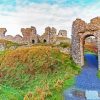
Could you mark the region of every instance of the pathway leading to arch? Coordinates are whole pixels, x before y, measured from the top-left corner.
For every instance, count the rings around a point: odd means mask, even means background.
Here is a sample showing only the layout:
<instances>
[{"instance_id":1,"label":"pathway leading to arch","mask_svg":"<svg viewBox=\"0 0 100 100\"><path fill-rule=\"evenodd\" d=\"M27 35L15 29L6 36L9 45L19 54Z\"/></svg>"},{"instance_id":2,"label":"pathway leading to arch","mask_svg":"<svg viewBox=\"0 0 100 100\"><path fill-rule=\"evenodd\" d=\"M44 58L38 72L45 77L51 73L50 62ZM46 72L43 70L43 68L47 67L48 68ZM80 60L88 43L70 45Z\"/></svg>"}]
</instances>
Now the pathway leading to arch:
<instances>
[{"instance_id":1,"label":"pathway leading to arch","mask_svg":"<svg viewBox=\"0 0 100 100\"><path fill-rule=\"evenodd\" d=\"M100 97L98 95L100 92L100 80L97 76L98 66L98 60L96 55L92 54L86 54L85 57L85 64L83 68L81 73L79 74L81 75L76 76L75 86L64 92L64 100L100 100ZM79 94L80 95L82 96L77 96L77 91ZM80 92L80 93L78 92L79 90ZM76 90L76 94L75 92ZM93 99L94 98L96 99Z\"/></svg>"},{"instance_id":2,"label":"pathway leading to arch","mask_svg":"<svg viewBox=\"0 0 100 100\"><path fill-rule=\"evenodd\" d=\"M100 90L100 80L97 76L98 67L98 63L97 56L93 54L86 54L85 57L86 62L85 66L84 66L82 71L81 74L76 77L76 85L75 83L76 87L88 90Z\"/></svg>"}]
</instances>

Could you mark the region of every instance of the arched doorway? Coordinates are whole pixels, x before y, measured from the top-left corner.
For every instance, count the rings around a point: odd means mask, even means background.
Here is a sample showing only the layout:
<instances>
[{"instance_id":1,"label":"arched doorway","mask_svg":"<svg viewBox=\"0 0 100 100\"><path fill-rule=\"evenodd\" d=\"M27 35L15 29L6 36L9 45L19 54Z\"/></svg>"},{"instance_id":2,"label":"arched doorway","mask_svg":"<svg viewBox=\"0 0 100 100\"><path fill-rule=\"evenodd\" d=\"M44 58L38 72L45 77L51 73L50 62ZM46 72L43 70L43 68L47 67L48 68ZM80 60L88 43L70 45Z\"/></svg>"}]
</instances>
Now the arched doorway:
<instances>
[{"instance_id":1,"label":"arched doorway","mask_svg":"<svg viewBox=\"0 0 100 100\"><path fill-rule=\"evenodd\" d=\"M32 44L36 43L35 42L35 40L32 40Z\"/></svg>"},{"instance_id":2,"label":"arched doorway","mask_svg":"<svg viewBox=\"0 0 100 100\"><path fill-rule=\"evenodd\" d=\"M45 38L43 41L45 44L47 42Z\"/></svg>"},{"instance_id":3,"label":"arched doorway","mask_svg":"<svg viewBox=\"0 0 100 100\"><path fill-rule=\"evenodd\" d=\"M98 52L97 39L94 35L86 35L83 40L83 58L84 62L82 63L86 64L87 63L87 56L89 58L88 61L90 61L90 63L92 59L93 61L92 57L95 57L96 58L95 62L92 62L93 63L97 66L95 67L98 67Z\"/></svg>"},{"instance_id":4,"label":"arched doorway","mask_svg":"<svg viewBox=\"0 0 100 100\"><path fill-rule=\"evenodd\" d=\"M96 49L99 47L97 45L99 44L97 43L97 35L95 33L92 33L92 32L90 33L90 32L85 32L84 34L81 35L81 37L80 37L80 58L81 58L81 65L84 65L85 63L84 63L85 60L84 60L84 55L86 53L86 50L85 47L88 47L88 46L90 47L89 49L92 49L92 52L90 53L94 52L97 53L98 56L98 51L96 52ZM95 44L92 43L89 43L89 42L93 42L94 39L95 39ZM88 51L88 53L90 52ZM88 42L88 43L87 42Z\"/></svg>"},{"instance_id":5,"label":"arched doorway","mask_svg":"<svg viewBox=\"0 0 100 100\"><path fill-rule=\"evenodd\" d=\"M72 28L72 33L71 37L72 35L71 48L71 53L72 57L75 62L76 63L81 66L85 65L84 64L84 40L86 37L93 36L96 38L97 42L98 54L97 52L98 56L98 66L100 70L100 27L99 29L100 25L100 17L96 17L96 18L91 19L90 23L86 23L86 22L80 19L76 19L73 23Z\"/></svg>"}]
</instances>

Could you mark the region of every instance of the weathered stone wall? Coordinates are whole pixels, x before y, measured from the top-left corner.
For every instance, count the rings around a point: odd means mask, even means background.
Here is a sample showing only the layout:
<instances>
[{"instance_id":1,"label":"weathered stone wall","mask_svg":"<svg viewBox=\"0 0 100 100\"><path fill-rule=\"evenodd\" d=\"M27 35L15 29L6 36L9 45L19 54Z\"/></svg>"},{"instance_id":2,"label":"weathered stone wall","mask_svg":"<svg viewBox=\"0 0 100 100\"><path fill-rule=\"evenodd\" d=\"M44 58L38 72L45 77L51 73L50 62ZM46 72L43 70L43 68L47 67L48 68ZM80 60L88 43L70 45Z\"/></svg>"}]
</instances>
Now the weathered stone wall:
<instances>
[{"instance_id":1,"label":"weathered stone wall","mask_svg":"<svg viewBox=\"0 0 100 100\"><path fill-rule=\"evenodd\" d=\"M29 43L27 44L34 43L32 44L38 43L38 37L37 33L36 28L32 26L31 28L21 28L21 31L23 36L22 41L25 43Z\"/></svg>"},{"instance_id":2,"label":"weathered stone wall","mask_svg":"<svg viewBox=\"0 0 100 100\"><path fill-rule=\"evenodd\" d=\"M51 34L55 35L53 34L55 34L56 36L57 32L56 28L52 27L51 30Z\"/></svg>"},{"instance_id":3,"label":"weathered stone wall","mask_svg":"<svg viewBox=\"0 0 100 100\"><path fill-rule=\"evenodd\" d=\"M44 34L40 36L40 35L37 34L37 31L35 27L31 26L30 28L21 28L22 36L20 35L13 36L9 35L5 35L5 32L8 31L4 28L0 28L0 37L3 39L9 40L14 42L28 44L32 44L41 43L39 42L44 43L51 44L55 43L56 45L56 43L65 42L68 40L69 42L69 39L67 37L67 31L65 30L60 30L58 35L57 36L57 32L56 28L52 27L49 27L49 26L45 28L45 30ZM62 36L64 38L62 41ZM60 38L61 37L61 39L57 39Z\"/></svg>"},{"instance_id":4,"label":"weathered stone wall","mask_svg":"<svg viewBox=\"0 0 100 100\"><path fill-rule=\"evenodd\" d=\"M80 65L84 65L84 58L83 53L84 55L83 51L84 49L83 45L84 47L84 41L86 37L93 36L98 40L98 39L100 36L100 31L99 33L100 29L100 17L97 17L93 19L89 22L91 23L86 23L86 22L80 19L76 19L73 23L72 28L72 43L71 41L72 45L71 50L72 57L75 62Z\"/></svg>"},{"instance_id":5,"label":"weathered stone wall","mask_svg":"<svg viewBox=\"0 0 100 100\"><path fill-rule=\"evenodd\" d=\"M77 35L77 34L73 35L72 34L72 39L71 44L72 48L71 49L71 53L74 61L78 64L80 64L81 60L80 49L80 39Z\"/></svg>"},{"instance_id":6,"label":"weathered stone wall","mask_svg":"<svg viewBox=\"0 0 100 100\"><path fill-rule=\"evenodd\" d=\"M49 26L45 28L45 30L44 34L50 34L51 32L51 28Z\"/></svg>"},{"instance_id":7,"label":"weathered stone wall","mask_svg":"<svg viewBox=\"0 0 100 100\"><path fill-rule=\"evenodd\" d=\"M46 34L48 35L45 34L43 35L42 35L39 39L41 43L45 43L49 44L50 42L50 35Z\"/></svg>"},{"instance_id":8,"label":"weathered stone wall","mask_svg":"<svg viewBox=\"0 0 100 100\"><path fill-rule=\"evenodd\" d=\"M53 27L52 28L50 27L46 27L45 30L44 34L40 37L40 42L49 44L50 43L54 43L55 42L57 30Z\"/></svg>"},{"instance_id":9,"label":"weathered stone wall","mask_svg":"<svg viewBox=\"0 0 100 100\"><path fill-rule=\"evenodd\" d=\"M14 41L17 43L22 43L22 36L18 35L17 34L14 38Z\"/></svg>"},{"instance_id":10,"label":"weathered stone wall","mask_svg":"<svg viewBox=\"0 0 100 100\"><path fill-rule=\"evenodd\" d=\"M5 36L6 31L7 32L6 28L0 28L0 38L6 37Z\"/></svg>"},{"instance_id":11,"label":"weathered stone wall","mask_svg":"<svg viewBox=\"0 0 100 100\"><path fill-rule=\"evenodd\" d=\"M65 30L59 30L58 35L60 37L67 37L67 31Z\"/></svg>"},{"instance_id":12,"label":"weathered stone wall","mask_svg":"<svg viewBox=\"0 0 100 100\"><path fill-rule=\"evenodd\" d=\"M14 41L14 37L10 35L7 35L3 38L10 41Z\"/></svg>"}]
</instances>

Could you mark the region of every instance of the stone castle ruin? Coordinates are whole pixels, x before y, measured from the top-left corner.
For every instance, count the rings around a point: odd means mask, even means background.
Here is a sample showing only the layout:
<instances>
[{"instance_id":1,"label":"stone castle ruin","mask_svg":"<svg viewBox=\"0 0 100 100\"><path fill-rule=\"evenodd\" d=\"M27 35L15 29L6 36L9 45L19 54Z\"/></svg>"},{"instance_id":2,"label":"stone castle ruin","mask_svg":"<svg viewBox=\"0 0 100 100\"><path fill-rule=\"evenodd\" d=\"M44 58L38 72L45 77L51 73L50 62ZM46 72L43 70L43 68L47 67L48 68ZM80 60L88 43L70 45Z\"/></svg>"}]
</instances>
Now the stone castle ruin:
<instances>
[{"instance_id":1,"label":"stone castle ruin","mask_svg":"<svg viewBox=\"0 0 100 100\"><path fill-rule=\"evenodd\" d=\"M5 35L6 31L7 32L6 28L0 28L0 39L4 39L18 43L29 44L45 43L50 44L55 43L59 44L60 42L64 42L69 41L70 43L70 39L68 38L67 37L67 31L65 30L60 30L58 34L57 35L57 31L54 27L50 28L52 27L47 27L45 28L45 32L41 36L37 34L37 31L35 27L31 26L30 28L21 28L22 36L20 35L19 34L14 37L10 35ZM58 40L58 38L64 38L62 40Z\"/></svg>"},{"instance_id":2,"label":"stone castle ruin","mask_svg":"<svg viewBox=\"0 0 100 100\"><path fill-rule=\"evenodd\" d=\"M21 28L22 36L23 34L22 41L23 42L27 44L28 43L34 43L32 44L38 43L39 39L37 32L35 27L30 27L32 28Z\"/></svg>"},{"instance_id":3,"label":"stone castle ruin","mask_svg":"<svg viewBox=\"0 0 100 100\"><path fill-rule=\"evenodd\" d=\"M96 18L91 19L90 23L86 23L86 22L80 19L76 19L73 23L72 28L72 42L71 47L72 45L71 50L71 52L73 60L78 64L82 66L84 65L84 42L87 37L94 36L96 40L98 49L98 57L99 69L100 67L100 17L96 17Z\"/></svg>"},{"instance_id":4,"label":"stone castle ruin","mask_svg":"<svg viewBox=\"0 0 100 100\"><path fill-rule=\"evenodd\" d=\"M45 30L44 34L40 37L40 41L43 43L47 43L45 42L50 43L54 43L56 40L57 31L54 27L50 28L51 27L46 27Z\"/></svg>"},{"instance_id":5,"label":"stone castle ruin","mask_svg":"<svg viewBox=\"0 0 100 100\"><path fill-rule=\"evenodd\" d=\"M71 53L72 57L75 62L76 63L82 66L84 65L84 49L85 39L87 40L85 41L92 43L92 42L96 43L96 45L98 49L98 58L99 62L98 60L99 67L100 69L100 17L96 17L96 18L91 19L90 23L86 23L86 22L80 19L76 19L73 23L72 28L72 33L71 37L72 35L71 42ZM46 43L49 44L60 44L62 42L67 43L65 42L70 42L70 40L71 39L67 38L67 31L65 30L59 30L58 34L57 31L54 27L46 27L44 32L41 36L37 34L37 31L35 27L31 26L30 28L21 28L22 36L18 35L14 36L14 37L10 35L5 35L6 31L7 32L6 28L0 28L0 39L4 39L12 41L17 43L28 44ZM91 41L91 38L88 37L93 36L95 37L95 39Z\"/></svg>"},{"instance_id":6,"label":"stone castle ruin","mask_svg":"<svg viewBox=\"0 0 100 100\"><path fill-rule=\"evenodd\" d=\"M60 30L58 34L59 37L65 37L66 36L67 38L67 31L65 30Z\"/></svg>"}]
</instances>

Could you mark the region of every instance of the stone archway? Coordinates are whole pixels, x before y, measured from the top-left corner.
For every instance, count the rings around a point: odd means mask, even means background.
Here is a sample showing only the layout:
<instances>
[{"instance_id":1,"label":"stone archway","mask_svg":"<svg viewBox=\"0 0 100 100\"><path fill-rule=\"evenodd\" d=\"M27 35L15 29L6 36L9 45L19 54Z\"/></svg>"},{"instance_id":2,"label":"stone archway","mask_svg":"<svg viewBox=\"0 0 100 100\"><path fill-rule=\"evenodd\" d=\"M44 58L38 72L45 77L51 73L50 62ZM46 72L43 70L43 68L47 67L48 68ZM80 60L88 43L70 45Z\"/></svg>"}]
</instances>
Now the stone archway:
<instances>
[{"instance_id":1,"label":"stone archway","mask_svg":"<svg viewBox=\"0 0 100 100\"><path fill-rule=\"evenodd\" d=\"M88 36L93 36L97 39L98 53L98 63L99 61L98 65L99 63L99 69L100 67L100 17L97 17L93 19L89 22L91 23L86 24L88 23L84 23L86 22L80 19L76 19L73 23L72 28L72 43L71 41L72 45L71 50L72 57L75 62L76 63L82 66L84 65L84 60L83 51L84 47L83 49L84 41L84 39Z\"/></svg>"},{"instance_id":2,"label":"stone archway","mask_svg":"<svg viewBox=\"0 0 100 100\"><path fill-rule=\"evenodd\" d=\"M85 32L85 33L81 35L80 40L80 48L81 52L80 50L81 54L81 65L84 65L84 48L85 40L87 37L94 36L97 42L97 34L94 32L95 33L91 32Z\"/></svg>"}]
</instances>

